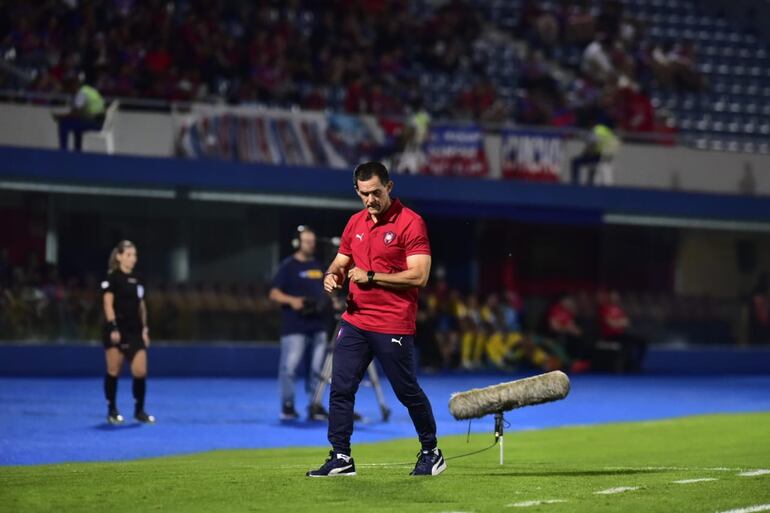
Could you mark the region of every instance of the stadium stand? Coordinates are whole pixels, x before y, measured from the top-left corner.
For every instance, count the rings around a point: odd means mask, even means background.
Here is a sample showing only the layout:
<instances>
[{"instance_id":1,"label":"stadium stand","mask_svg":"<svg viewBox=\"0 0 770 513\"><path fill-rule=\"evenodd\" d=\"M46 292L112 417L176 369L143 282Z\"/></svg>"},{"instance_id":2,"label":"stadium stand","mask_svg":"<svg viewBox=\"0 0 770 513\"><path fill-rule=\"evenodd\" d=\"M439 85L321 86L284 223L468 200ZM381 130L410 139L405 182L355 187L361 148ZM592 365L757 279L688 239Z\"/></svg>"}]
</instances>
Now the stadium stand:
<instances>
[{"instance_id":1,"label":"stadium stand","mask_svg":"<svg viewBox=\"0 0 770 513\"><path fill-rule=\"evenodd\" d=\"M0 15L0 45L3 67L14 72L0 73L0 87L59 93L66 78L81 71L107 96L246 103L400 116L422 101L434 116L516 122L535 125L590 126L596 119L610 121L631 132L683 133L698 147L722 150L767 151L766 137L770 134L770 70L766 43L695 2L684 0L585 1L455 0L441 4L426 1L242 2L88 2L71 9L67 2L51 1L38 4L14 3ZM595 69L596 64L606 67L607 76Z\"/></svg>"}]
</instances>

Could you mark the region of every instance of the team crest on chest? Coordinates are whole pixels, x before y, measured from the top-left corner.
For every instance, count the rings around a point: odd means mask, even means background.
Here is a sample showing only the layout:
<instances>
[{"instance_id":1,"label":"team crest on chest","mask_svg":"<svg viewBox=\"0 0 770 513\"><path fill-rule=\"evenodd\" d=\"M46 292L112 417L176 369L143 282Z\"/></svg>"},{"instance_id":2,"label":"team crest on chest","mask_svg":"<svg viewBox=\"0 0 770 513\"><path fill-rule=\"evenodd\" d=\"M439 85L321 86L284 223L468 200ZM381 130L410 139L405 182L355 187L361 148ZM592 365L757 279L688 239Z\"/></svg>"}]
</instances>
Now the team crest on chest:
<instances>
[{"instance_id":1,"label":"team crest on chest","mask_svg":"<svg viewBox=\"0 0 770 513\"><path fill-rule=\"evenodd\" d=\"M395 240L396 236L395 232L389 231L384 234L383 240L385 245L389 245Z\"/></svg>"}]
</instances>

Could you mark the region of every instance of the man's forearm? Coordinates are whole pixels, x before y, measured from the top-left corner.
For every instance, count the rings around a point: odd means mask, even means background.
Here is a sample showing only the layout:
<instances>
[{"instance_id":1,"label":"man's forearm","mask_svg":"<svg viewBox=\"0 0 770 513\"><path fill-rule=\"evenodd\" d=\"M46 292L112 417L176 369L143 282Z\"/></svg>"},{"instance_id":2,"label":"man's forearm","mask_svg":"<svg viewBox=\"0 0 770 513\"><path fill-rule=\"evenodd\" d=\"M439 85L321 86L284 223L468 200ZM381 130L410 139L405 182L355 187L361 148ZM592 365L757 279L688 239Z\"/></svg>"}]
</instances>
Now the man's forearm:
<instances>
[{"instance_id":1,"label":"man's forearm","mask_svg":"<svg viewBox=\"0 0 770 513\"><path fill-rule=\"evenodd\" d=\"M346 266L338 264L339 263L332 262L325 274L332 274L338 276L341 280L337 283L343 283L346 275Z\"/></svg>"},{"instance_id":2,"label":"man's forearm","mask_svg":"<svg viewBox=\"0 0 770 513\"><path fill-rule=\"evenodd\" d=\"M296 300L296 297L285 293L279 289L273 288L270 292L269 299L281 305L290 305L292 301Z\"/></svg>"},{"instance_id":3,"label":"man's forearm","mask_svg":"<svg viewBox=\"0 0 770 513\"><path fill-rule=\"evenodd\" d=\"M376 272L373 281L376 285L386 288L396 290L405 290L413 288L423 288L427 283L427 278L420 271L413 269L408 269L405 271L390 274L388 273L382 273Z\"/></svg>"}]
</instances>

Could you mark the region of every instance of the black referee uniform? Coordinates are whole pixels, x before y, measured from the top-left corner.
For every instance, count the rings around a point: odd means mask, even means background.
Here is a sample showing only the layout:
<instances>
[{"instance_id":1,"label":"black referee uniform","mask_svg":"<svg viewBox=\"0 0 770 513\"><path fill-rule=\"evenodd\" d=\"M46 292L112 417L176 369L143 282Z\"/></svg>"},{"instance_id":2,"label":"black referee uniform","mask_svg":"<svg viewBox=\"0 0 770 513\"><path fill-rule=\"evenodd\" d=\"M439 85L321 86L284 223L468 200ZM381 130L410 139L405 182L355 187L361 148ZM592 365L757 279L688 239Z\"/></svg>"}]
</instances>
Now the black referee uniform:
<instances>
[{"instance_id":1,"label":"black referee uniform","mask_svg":"<svg viewBox=\"0 0 770 513\"><path fill-rule=\"evenodd\" d=\"M112 293L114 297L113 307L116 315L115 324L121 336L121 342L116 345L110 339L110 334L114 327L110 324L105 326L103 341L105 349L117 347L130 362L139 350L146 349L142 336L143 325L140 315L140 304L144 297L144 288L139 277L133 273L127 274L118 269L109 273L101 284L102 294Z\"/></svg>"},{"instance_id":2,"label":"black referee uniform","mask_svg":"<svg viewBox=\"0 0 770 513\"><path fill-rule=\"evenodd\" d=\"M113 293L113 307L115 314L115 323L105 323L103 338L103 343L105 350L116 347L130 363L139 351L147 349L142 334L144 326L140 311L145 292L144 287L139 276L132 272L128 274L117 268L108 274L101 284L102 294ZM138 377L133 378L132 390L135 401L135 418L141 422L154 423L156 419L144 411L144 404L146 393L146 376ZM113 376L108 373L105 377L104 388L109 410L108 419L111 423L122 423L122 416L117 412L116 400L118 376ZM111 333L116 330L120 333L120 342L116 344L110 340Z\"/></svg>"}]
</instances>

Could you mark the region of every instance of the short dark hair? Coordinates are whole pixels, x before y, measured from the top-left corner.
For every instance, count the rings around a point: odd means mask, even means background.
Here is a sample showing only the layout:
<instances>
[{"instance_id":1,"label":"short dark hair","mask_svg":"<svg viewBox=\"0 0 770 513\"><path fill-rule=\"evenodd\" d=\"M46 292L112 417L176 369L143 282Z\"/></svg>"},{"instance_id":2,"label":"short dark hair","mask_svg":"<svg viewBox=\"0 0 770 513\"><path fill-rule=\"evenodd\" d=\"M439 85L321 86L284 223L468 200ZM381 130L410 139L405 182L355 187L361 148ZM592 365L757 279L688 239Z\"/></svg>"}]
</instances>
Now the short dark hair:
<instances>
[{"instance_id":1,"label":"short dark hair","mask_svg":"<svg viewBox=\"0 0 770 513\"><path fill-rule=\"evenodd\" d=\"M375 161L369 161L361 164L357 166L353 175L354 185L357 189L357 181L365 181L370 179L374 176L378 177L383 185L387 185L390 181L388 170L382 163Z\"/></svg>"}]
</instances>

